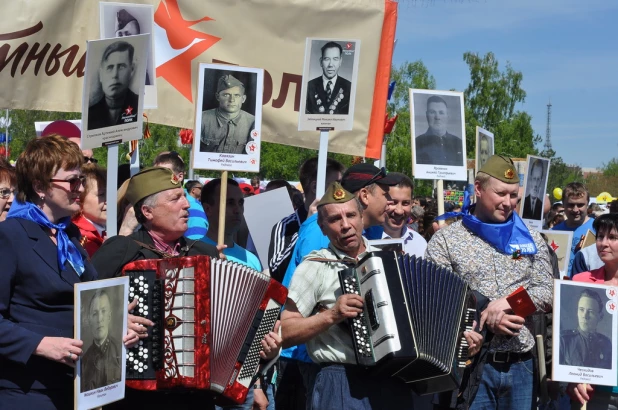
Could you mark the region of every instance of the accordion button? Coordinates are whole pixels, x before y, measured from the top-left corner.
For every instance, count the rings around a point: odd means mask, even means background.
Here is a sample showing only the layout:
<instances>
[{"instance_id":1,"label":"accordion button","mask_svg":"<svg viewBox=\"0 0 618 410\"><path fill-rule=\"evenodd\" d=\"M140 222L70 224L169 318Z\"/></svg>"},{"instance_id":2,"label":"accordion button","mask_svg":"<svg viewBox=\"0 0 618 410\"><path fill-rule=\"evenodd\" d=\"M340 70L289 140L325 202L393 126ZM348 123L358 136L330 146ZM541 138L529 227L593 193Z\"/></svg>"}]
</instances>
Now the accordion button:
<instances>
[{"instance_id":1,"label":"accordion button","mask_svg":"<svg viewBox=\"0 0 618 410\"><path fill-rule=\"evenodd\" d=\"M148 358L148 354L143 354L143 358L146 359Z\"/></svg>"},{"instance_id":2,"label":"accordion button","mask_svg":"<svg viewBox=\"0 0 618 410\"><path fill-rule=\"evenodd\" d=\"M143 370L145 370L149 369L148 368L147 364L146 366L145 364L143 368L145 369Z\"/></svg>"}]
</instances>

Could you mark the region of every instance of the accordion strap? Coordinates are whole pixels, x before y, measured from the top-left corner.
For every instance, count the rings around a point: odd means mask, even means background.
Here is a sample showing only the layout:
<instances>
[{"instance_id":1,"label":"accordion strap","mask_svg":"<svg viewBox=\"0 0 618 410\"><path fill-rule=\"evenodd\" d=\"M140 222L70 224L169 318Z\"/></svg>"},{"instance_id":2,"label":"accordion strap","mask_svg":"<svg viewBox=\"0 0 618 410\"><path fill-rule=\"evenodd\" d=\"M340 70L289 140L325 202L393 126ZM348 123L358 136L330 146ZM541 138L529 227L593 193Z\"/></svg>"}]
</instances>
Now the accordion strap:
<instances>
[{"instance_id":1,"label":"accordion strap","mask_svg":"<svg viewBox=\"0 0 618 410\"><path fill-rule=\"evenodd\" d=\"M163 259L172 258L176 256L181 256L179 255L173 255L167 252L163 251L162 251L151 245L149 245L140 241L133 239L140 247L147 249L161 256Z\"/></svg>"},{"instance_id":2,"label":"accordion strap","mask_svg":"<svg viewBox=\"0 0 618 410\"><path fill-rule=\"evenodd\" d=\"M305 259L311 261L323 262L327 262L340 263L352 266L355 266L357 263L357 261L352 259L332 259L320 257L314 257L310 258Z\"/></svg>"}]
</instances>

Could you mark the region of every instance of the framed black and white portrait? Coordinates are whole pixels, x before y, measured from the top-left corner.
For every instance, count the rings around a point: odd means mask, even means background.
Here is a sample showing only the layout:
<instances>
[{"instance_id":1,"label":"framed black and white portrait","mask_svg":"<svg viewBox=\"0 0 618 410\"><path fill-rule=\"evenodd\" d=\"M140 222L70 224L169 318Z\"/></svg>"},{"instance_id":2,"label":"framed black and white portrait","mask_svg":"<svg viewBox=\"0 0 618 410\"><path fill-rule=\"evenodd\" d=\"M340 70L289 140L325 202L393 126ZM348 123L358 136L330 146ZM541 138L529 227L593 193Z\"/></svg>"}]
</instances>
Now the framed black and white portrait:
<instances>
[{"instance_id":1,"label":"framed black and white portrait","mask_svg":"<svg viewBox=\"0 0 618 410\"><path fill-rule=\"evenodd\" d=\"M259 172L261 140L262 106L264 79L263 69L214 64L200 64L199 71L198 93L193 150L193 168L200 169Z\"/></svg>"},{"instance_id":2,"label":"framed black and white portrait","mask_svg":"<svg viewBox=\"0 0 618 410\"><path fill-rule=\"evenodd\" d=\"M360 51L360 39L339 39L307 38L306 43L300 104L299 130L314 131L321 129L334 130L352 130L355 104L356 89Z\"/></svg>"},{"instance_id":3,"label":"framed black and white portrait","mask_svg":"<svg viewBox=\"0 0 618 410\"><path fill-rule=\"evenodd\" d=\"M613 386L617 385L617 348L616 343L618 299L618 288L583 282L554 280L553 329L553 380L566 382Z\"/></svg>"},{"instance_id":4,"label":"framed black and white portrait","mask_svg":"<svg viewBox=\"0 0 618 410\"><path fill-rule=\"evenodd\" d=\"M538 230L542 229L542 221L544 213L544 207L547 184L547 180L549 171L550 160L545 158L527 155L527 171L524 184L524 197L522 205L521 216L528 226Z\"/></svg>"},{"instance_id":5,"label":"framed black and white portrait","mask_svg":"<svg viewBox=\"0 0 618 410\"><path fill-rule=\"evenodd\" d=\"M489 158L494 154L494 134L482 128L477 126L476 129L476 145L475 168L475 172L478 173L478 172Z\"/></svg>"},{"instance_id":6,"label":"framed black and white portrait","mask_svg":"<svg viewBox=\"0 0 618 410\"><path fill-rule=\"evenodd\" d=\"M458 92L414 89L410 89L411 133L413 172L416 178L422 179L467 180L466 163L465 131L463 93Z\"/></svg>"},{"instance_id":7,"label":"framed black and white portrait","mask_svg":"<svg viewBox=\"0 0 618 410\"><path fill-rule=\"evenodd\" d=\"M126 37L88 41L82 103L82 140L81 149L90 149L142 138L143 110L145 80L147 63L147 53L150 42L150 33Z\"/></svg>"},{"instance_id":8,"label":"framed black and white portrait","mask_svg":"<svg viewBox=\"0 0 618 410\"><path fill-rule=\"evenodd\" d=\"M83 341L83 354L76 363L75 394L76 409L89 409L101 406L124 398L126 373L126 349L122 340L127 331L129 283L128 276L110 279L75 284L75 339Z\"/></svg>"},{"instance_id":9,"label":"framed black and white portrait","mask_svg":"<svg viewBox=\"0 0 618 410\"><path fill-rule=\"evenodd\" d=\"M155 77L155 68L154 23L154 9L153 5L125 3L116 3L100 2L100 35L102 39L117 38L123 38L129 36L141 34L151 34L151 40L148 47L145 82L144 99L144 109L150 109L157 108L157 93Z\"/></svg>"}]
</instances>

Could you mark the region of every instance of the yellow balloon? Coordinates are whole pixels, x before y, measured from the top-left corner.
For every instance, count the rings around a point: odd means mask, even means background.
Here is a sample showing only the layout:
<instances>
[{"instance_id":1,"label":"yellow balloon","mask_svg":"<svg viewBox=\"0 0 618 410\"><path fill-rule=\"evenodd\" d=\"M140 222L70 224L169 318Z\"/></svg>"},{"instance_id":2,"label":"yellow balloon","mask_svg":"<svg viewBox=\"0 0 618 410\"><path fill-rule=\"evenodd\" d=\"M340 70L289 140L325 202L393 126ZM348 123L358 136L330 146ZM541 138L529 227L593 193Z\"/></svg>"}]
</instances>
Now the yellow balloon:
<instances>
[{"instance_id":1,"label":"yellow balloon","mask_svg":"<svg viewBox=\"0 0 618 410\"><path fill-rule=\"evenodd\" d=\"M562 195L563 193L561 188L557 187L553 189L553 195L556 200L560 200L562 199Z\"/></svg>"}]
</instances>

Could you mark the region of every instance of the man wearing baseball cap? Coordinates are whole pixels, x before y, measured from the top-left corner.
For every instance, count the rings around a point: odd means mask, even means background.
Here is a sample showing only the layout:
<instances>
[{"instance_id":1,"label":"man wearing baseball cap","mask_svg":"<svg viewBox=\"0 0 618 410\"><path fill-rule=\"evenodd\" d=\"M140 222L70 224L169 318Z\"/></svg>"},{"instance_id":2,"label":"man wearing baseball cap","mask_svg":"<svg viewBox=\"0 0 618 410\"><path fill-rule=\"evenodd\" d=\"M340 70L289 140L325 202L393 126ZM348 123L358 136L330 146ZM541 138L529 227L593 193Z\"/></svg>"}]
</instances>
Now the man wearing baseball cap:
<instances>
[{"instance_id":1,"label":"man wearing baseball cap","mask_svg":"<svg viewBox=\"0 0 618 410\"><path fill-rule=\"evenodd\" d=\"M532 350L535 345L532 321L515 314L506 298L522 286L530 296L537 313L551 310L553 295L553 276L547 245L537 231L529 230L515 211L518 198L519 178L512 160L507 157L495 155L490 157L477 174L474 184L476 203L471 207L466 199L460 214L463 218L439 230L428 243L426 254L427 259L451 269L468 283L471 289L478 292L491 300L480 316L480 330L487 328L486 342L472 369L473 373L461 387L458 399L464 401L469 409L527 409L533 407L534 392L533 363Z\"/></svg>"},{"instance_id":2,"label":"man wearing baseball cap","mask_svg":"<svg viewBox=\"0 0 618 410\"><path fill-rule=\"evenodd\" d=\"M200 152L209 152L239 154L246 154L245 145L251 140L250 133L255 127L255 116L241 109L242 105L246 100L245 85L232 75L227 74L220 77L218 81L215 96L219 103L219 107L202 112L200 147Z\"/></svg>"}]
</instances>

